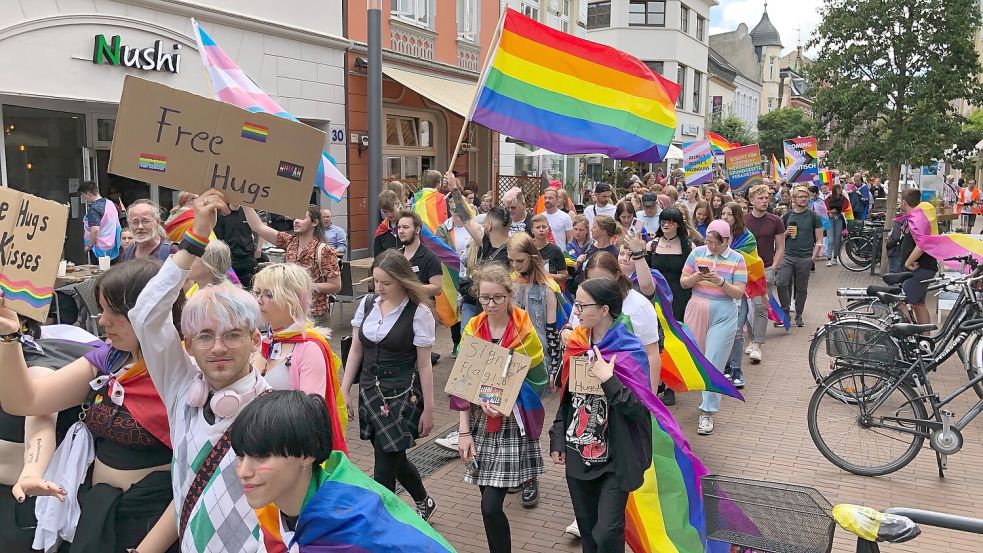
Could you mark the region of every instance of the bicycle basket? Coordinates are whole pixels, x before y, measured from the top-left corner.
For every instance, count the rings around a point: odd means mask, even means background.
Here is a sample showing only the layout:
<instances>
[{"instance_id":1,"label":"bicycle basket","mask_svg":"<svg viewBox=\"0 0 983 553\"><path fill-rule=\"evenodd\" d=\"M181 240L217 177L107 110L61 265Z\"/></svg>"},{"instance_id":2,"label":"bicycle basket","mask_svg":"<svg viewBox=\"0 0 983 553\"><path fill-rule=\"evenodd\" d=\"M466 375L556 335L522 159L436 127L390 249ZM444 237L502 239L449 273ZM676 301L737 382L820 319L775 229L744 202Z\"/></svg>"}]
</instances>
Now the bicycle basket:
<instances>
[{"instance_id":1,"label":"bicycle basket","mask_svg":"<svg viewBox=\"0 0 983 553\"><path fill-rule=\"evenodd\" d=\"M800 486L713 475L702 477L702 489L707 525L707 538L768 553L830 553L836 525L830 515L832 505L815 489Z\"/></svg>"},{"instance_id":2,"label":"bicycle basket","mask_svg":"<svg viewBox=\"0 0 983 553\"><path fill-rule=\"evenodd\" d=\"M844 358L854 363L887 366L893 365L900 357L900 353L897 343L886 331L879 327L864 323L860 320L848 320L840 319L836 323L828 325L826 340L827 354L831 357Z\"/></svg>"}]
</instances>

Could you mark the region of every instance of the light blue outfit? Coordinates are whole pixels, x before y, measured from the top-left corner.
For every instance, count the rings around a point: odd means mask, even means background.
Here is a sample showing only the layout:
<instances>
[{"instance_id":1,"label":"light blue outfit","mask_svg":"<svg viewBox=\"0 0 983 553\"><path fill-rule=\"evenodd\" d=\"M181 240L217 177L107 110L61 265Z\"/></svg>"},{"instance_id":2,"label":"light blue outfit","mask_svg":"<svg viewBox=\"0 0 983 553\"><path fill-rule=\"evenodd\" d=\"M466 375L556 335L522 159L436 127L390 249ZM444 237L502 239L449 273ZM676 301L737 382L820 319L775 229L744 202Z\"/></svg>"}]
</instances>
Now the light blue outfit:
<instances>
[{"instance_id":1,"label":"light blue outfit","mask_svg":"<svg viewBox=\"0 0 983 553\"><path fill-rule=\"evenodd\" d=\"M343 254L347 252L348 248L348 238L345 231L337 225L333 225L324 231L325 242L338 254Z\"/></svg>"}]
</instances>

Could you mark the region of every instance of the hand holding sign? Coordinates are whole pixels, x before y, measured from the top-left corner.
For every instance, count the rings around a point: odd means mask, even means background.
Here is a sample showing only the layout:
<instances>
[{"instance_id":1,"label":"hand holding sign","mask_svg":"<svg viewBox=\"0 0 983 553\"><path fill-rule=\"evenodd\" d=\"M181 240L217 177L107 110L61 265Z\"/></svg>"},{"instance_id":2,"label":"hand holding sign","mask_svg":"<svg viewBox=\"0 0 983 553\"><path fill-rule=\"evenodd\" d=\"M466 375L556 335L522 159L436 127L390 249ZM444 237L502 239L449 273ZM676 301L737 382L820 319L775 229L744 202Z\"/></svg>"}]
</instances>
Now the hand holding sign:
<instances>
[{"instance_id":1,"label":"hand holding sign","mask_svg":"<svg viewBox=\"0 0 983 553\"><path fill-rule=\"evenodd\" d=\"M8 335L20 331L21 325L17 313L8 307L6 305L2 289L0 291L0 335Z\"/></svg>"},{"instance_id":2,"label":"hand holding sign","mask_svg":"<svg viewBox=\"0 0 983 553\"><path fill-rule=\"evenodd\" d=\"M194 233L202 237L206 237L210 235L214 229L217 221L217 215L219 212L225 215L229 214L230 210L225 200L224 194L214 189L205 192L196 198L193 203L194 216Z\"/></svg>"},{"instance_id":3,"label":"hand holding sign","mask_svg":"<svg viewBox=\"0 0 983 553\"><path fill-rule=\"evenodd\" d=\"M602 383L605 382L613 376L615 363L617 355L613 355L609 361L605 361L596 345L593 349L596 361L595 361L591 370L594 376L598 378Z\"/></svg>"}]
</instances>

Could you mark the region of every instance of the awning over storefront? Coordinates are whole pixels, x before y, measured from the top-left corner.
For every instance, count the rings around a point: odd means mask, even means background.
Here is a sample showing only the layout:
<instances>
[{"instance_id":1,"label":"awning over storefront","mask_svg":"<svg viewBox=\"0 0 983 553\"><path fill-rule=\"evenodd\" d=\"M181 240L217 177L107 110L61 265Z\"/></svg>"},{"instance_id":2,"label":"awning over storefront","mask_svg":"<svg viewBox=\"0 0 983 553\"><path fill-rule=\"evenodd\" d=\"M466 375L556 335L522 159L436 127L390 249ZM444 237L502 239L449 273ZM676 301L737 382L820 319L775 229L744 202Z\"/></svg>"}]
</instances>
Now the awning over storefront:
<instances>
[{"instance_id":1,"label":"awning over storefront","mask_svg":"<svg viewBox=\"0 0 983 553\"><path fill-rule=\"evenodd\" d=\"M463 117L467 117L477 87L476 83L473 83L425 74L385 65L383 65L382 73L418 93L422 96L441 105L451 111Z\"/></svg>"}]
</instances>

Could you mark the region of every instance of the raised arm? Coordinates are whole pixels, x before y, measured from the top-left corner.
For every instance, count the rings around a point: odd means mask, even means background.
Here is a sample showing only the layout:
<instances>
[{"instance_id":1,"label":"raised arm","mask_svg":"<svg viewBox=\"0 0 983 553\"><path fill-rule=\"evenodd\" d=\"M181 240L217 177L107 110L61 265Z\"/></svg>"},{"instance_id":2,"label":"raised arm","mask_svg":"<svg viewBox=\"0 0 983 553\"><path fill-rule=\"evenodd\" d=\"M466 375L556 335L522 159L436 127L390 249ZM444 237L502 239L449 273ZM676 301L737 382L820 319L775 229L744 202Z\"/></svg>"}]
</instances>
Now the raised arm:
<instances>
[{"instance_id":1,"label":"raised arm","mask_svg":"<svg viewBox=\"0 0 983 553\"><path fill-rule=\"evenodd\" d=\"M474 241L478 244L481 244L484 234L484 228L478 224L467 207L466 201L460 191L457 179L449 170L444 178L448 180L451 190L451 195L454 201L455 213L457 214Z\"/></svg>"},{"instance_id":2,"label":"raised arm","mask_svg":"<svg viewBox=\"0 0 983 553\"><path fill-rule=\"evenodd\" d=\"M247 223L252 230L261 238L272 244L276 244L278 231L267 225L262 221L255 209L250 207L242 206Z\"/></svg>"}]
</instances>

